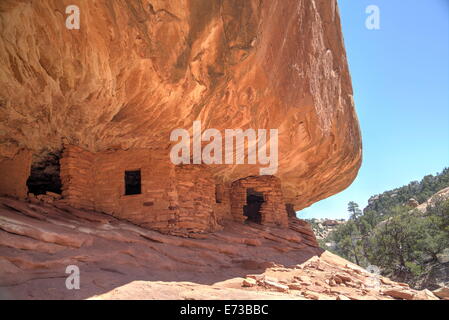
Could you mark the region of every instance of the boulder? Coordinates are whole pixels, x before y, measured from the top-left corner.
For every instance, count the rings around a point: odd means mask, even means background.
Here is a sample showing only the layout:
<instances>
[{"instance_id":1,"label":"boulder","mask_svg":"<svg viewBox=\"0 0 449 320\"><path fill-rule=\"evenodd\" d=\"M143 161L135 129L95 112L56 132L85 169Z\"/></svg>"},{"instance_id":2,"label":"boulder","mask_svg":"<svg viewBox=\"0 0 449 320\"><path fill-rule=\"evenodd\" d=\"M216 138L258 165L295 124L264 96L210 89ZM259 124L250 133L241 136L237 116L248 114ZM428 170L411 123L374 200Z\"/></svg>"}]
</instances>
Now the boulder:
<instances>
[{"instance_id":1,"label":"boulder","mask_svg":"<svg viewBox=\"0 0 449 320\"><path fill-rule=\"evenodd\" d=\"M266 280L264 280L263 283L267 288L273 289L276 291L283 292L287 293L289 291L289 287L287 286L274 281Z\"/></svg>"},{"instance_id":2,"label":"boulder","mask_svg":"<svg viewBox=\"0 0 449 320\"><path fill-rule=\"evenodd\" d=\"M247 278L242 281L242 286L245 287L253 287L257 285L257 281L251 278Z\"/></svg>"},{"instance_id":3,"label":"boulder","mask_svg":"<svg viewBox=\"0 0 449 320\"><path fill-rule=\"evenodd\" d=\"M292 284L288 284L288 288L291 290L298 290L298 291L303 289L304 287L302 285L295 283L290 283Z\"/></svg>"},{"instance_id":4,"label":"boulder","mask_svg":"<svg viewBox=\"0 0 449 320\"><path fill-rule=\"evenodd\" d=\"M433 294L442 299L448 299L449 297L449 288L445 287L442 287L433 291Z\"/></svg>"},{"instance_id":5,"label":"boulder","mask_svg":"<svg viewBox=\"0 0 449 320\"><path fill-rule=\"evenodd\" d=\"M390 289L383 292L386 295L388 295L396 299L411 300L413 300L416 294L413 292L412 291L401 288L392 288L394 289Z\"/></svg>"},{"instance_id":6,"label":"boulder","mask_svg":"<svg viewBox=\"0 0 449 320\"><path fill-rule=\"evenodd\" d=\"M246 278L248 278L253 279L257 281L261 281L265 279L265 274L249 274L251 275L247 275Z\"/></svg>"},{"instance_id":7,"label":"boulder","mask_svg":"<svg viewBox=\"0 0 449 320\"><path fill-rule=\"evenodd\" d=\"M414 198L410 198L407 202L407 205L413 208L417 208L419 206L419 202L415 199Z\"/></svg>"}]
</instances>

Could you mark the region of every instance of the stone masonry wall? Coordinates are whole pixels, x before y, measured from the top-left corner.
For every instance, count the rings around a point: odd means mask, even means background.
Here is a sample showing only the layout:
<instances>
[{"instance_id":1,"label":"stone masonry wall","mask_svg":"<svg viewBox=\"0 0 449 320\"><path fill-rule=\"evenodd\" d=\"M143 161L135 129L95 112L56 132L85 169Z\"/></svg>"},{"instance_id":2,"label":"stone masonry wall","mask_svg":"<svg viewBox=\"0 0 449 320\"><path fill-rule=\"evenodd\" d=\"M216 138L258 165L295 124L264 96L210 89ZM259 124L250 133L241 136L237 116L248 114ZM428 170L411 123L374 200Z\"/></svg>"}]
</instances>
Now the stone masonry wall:
<instances>
[{"instance_id":1,"label":"stone masonry wall","mask_svg":"<svg viewBox=\"0 0 449 320\"><path fill-rule=\"evenodd\" d=\"M272 176L260 176L241 179L230 184L216 181L205 165L185 165L175 166L167 158L166 153L147 149L115 150L92 153L75 146L66 146L61 161L61 178L63 185L63 195L67 202L75 207L100 211L145 227L171 233L196 232L212 232L220 229L224 220L232 220L243 223L247 218L243 215L243 208L246 204L247 189L251 188L255 191L263 194L264 202L260 209L263 225L288 227L288 216L279 178ZM125 171L141 170L141 194L125 195Z\"/></svg>"},{"instance_id":2,"label":"stone masonry wall","mask_svg":"<svg viewBox=\"0 0 449 320\"><path fill-rule=\"evenodd\" d=\"M231 200L230 195L231 191L231 187L229 183L220 182L216 182L214 190L216 198L213 204L214 211L217 221L221 224L226 220L233 220L231 213Z\"/></svg>"},{"instance_id":3,"label":"stone masonry wall","mask_svg":"<svg viewBox=\"0 0 449 320\"><path fill-rule=\"evenodd\" d=\"M128 220L136 224L159 230L167 231L176 224L176 208L170 204L173 178L173 167L165 160L159 159L158 154L148 149L135 149L131 150L106 151L95 154L95 206L96 210L110 214L119 218ZM125 195L125 172L134 170L141 170L141 194L131 195Z\"/></svg>"},{"instance_id":4,"label":"stone masonry wall","mask_svg":"<svg viewBox=\"0 0 449 320\"><path fill-rule=\"evenodd\" d=\"M288 217L281 189L281 183L279 178L272 176L259 176L255 177L250 177L238 180L233 182L231 190L231 213L234 220L243 222L247 219L243 214L243 208L247 203L247 189L250 188L257 192L263 193L264 198L264 202L261 207L260 212L262 216L262 225L268 225L286 227L288 226Z\"/></svg>"},{"instance_id":5,"label":"stone masonry wall","mask_svg":"<svg viewBox=\"0 0 449 320\"><path fill-rule=\"evenodd\" d=\"M176 189L178 196L178 200L179 214L177 227L183 230L192 231L214 231L221 228L214 210L214 206L216 202L215 187L215 183L209 171L205 166L201 165L176 166Z\"/></svg>"},{"instance_id":6,"label":"stone masonry wall","mask_svg":"<svg viewBox=\"0 0 449 320\"><path fill-rule=\"evenodd\" d=\"M90 210L94 208L94 171L94 155L91 153L77 146L65 146L60 162L60 175L62 186L62 195L69 204L76 208L81 208Z\"/></svg>"},{"instance_id":7,"label":"stone masonry wall","mask_svg":"<svg viewBox=\"0 0 449 320\"><path fill-rule=\"evenodd\" d=\"M31 163L32 159L32 155L30 151L23 149L15 154L11 159L5 159L0 162L0 195L6 195L11 196L22 199L26 198L27 194L27 187L26 183L28 178L30 174Z\"/></svg>"},{"instance_id":8,"label":"stone masonry wall","mask_svg":"<svg viewBox=\"0 0 449 320\"><path fill-rule=\"evenodd\" d=\"M214 181L208 170L201 166L192 165L186 166L174 166L167 158L166 154L148 149L116 150L93 153L88 152L78 147L66 146L61 163L61 178L63 185L63 195L69 204L78 208L91 209L110 214L118 218L124 219L145 227L171 233L214 231L220 229L214 210L215 201ZM131 195L125 195L125 171L140 170L141 174L141 194Z\"/></svg>"}]
</instances>

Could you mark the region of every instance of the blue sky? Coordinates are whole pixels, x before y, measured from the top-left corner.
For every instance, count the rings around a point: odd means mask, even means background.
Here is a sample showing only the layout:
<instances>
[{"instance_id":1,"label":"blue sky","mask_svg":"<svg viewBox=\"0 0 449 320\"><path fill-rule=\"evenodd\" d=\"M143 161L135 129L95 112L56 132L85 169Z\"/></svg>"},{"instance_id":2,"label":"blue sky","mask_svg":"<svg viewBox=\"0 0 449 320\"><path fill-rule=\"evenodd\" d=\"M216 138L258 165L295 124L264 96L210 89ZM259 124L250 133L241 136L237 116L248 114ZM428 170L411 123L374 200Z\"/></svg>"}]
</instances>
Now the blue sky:
<instances>
[{"instance_id":1,"label":"blue sky","mask_svg":"<svg viewBox=\"0 0 449 320\"><path fill-rule=\"evenodd\" d=\"M420 179L427 174L434 174L449 166L449 0L338 0L345 42L352 79L357 112L362 132L364 159L358 177L348 189L299 212L299 218L348 218L346 209L348 201L357 201L362 209L367 205L367 201L370 196L407 184L411 181ZM377 5L380 10L380 30L368 30L365 26L365 21L368 15L364 12L368 5Z\"/></svg>"}]
</instances>

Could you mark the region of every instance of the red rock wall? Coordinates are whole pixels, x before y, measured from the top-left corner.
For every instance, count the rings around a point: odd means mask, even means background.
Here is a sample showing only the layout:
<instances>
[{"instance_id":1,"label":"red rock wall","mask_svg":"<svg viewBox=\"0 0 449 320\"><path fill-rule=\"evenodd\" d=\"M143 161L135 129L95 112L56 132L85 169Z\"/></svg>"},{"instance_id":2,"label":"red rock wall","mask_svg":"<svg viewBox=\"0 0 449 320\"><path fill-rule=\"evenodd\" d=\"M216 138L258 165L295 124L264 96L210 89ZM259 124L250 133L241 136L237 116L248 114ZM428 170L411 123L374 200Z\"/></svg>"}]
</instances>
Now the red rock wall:
<instances>
[{"instance_id":1,"label":"red rock wall","mask_svg":"<svg viewBox=\"0 0 449 320\"><path fill-rule=\"evenodd\" d=\"M232 184L231 195L231 211L234 221L246 221L246 218L243 214L243 206L247 204L246 198L247 196L247 189L250 188L257 192L263 193L265 202L261 206L260 212L262 216L262 225L269 225L287 227L288 225L288 217L284 200L281 189L281 183L279 178L272 176L258 176L237 180Z\"/></svg>"},{"instance_id":2,"label":"red rock wall","mask_svg":"<svg viewBox=\"0 0 449 320\"><path fill-rule=\"evenodd\" d=\"M303 220L295 218L291 218L289 222L289 228L301 234L302 238L304 239L301 241L308 245L314 247L319 247L319 244L314 233L312 228L310 224Z\"/></svg>"},{"instance_id":3,"label":"red rock wall","mask_svg":"<svg viewBox=\"0 0 449 320\"><path fill-rule=\"evenodd\" d=\"M15 154L11 159L5 159L0 162L0 195L5 195L12 196L18 198L25 198L27 195L27 187L26 183L29 176L31 167L32 155L30 151L23 149Z\"/></svg>"}]
</instances>

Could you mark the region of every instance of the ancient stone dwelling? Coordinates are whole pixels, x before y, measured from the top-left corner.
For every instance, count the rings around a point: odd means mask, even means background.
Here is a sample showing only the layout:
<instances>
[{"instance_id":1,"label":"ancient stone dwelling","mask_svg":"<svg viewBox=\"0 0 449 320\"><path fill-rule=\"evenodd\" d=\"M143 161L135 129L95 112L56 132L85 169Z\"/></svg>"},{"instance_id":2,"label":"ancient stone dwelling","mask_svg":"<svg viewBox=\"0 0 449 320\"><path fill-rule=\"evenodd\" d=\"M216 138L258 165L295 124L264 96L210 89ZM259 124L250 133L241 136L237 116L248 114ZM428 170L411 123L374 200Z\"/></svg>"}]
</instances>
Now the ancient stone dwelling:
<instances>
[{"instance_id":1,"label":"ancient stone dwelling","mask_svg":"<svg viewBox=\"0 0 449 320\"><path fill-rule=\"evenodd\" d=\"M248 221L264 225L286 227L288 223L287 207L282 194L280 179L273 176L251 176L228 183L216 181L206 165L174 165L169 161L166 154L159 154L149 149L116 150L93 153L76 146L66 145L59 161L60 171L53 174L60 174L62 201L74 207L78 208L103 212L148 228L168 232L207 232L219 230L226 219L244 223ZM33 190L30 181L38 180L30 169L32 156L23 150L14 160L1 163L2 171L8 174L10 178L2 180L1 193L24 198ZM43 193L54 186L51 181L58 179L50 179L50 183L36 192Z\"/></svg>"}]
</instances>

